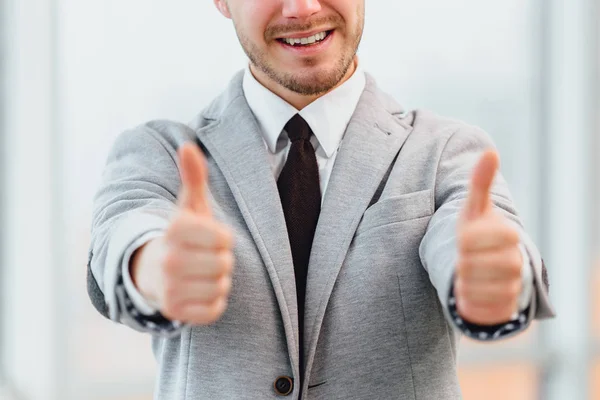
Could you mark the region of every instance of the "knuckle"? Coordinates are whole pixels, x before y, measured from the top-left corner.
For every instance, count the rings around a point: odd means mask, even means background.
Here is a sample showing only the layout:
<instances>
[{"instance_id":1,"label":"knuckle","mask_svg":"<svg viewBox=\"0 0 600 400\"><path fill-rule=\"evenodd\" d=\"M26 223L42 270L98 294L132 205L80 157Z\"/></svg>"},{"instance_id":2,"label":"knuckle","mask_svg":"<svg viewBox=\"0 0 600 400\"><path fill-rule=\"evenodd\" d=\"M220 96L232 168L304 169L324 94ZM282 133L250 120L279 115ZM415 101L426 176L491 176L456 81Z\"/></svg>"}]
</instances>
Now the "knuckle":
<instances>
[{"instance_id":1,"label":"knuckle","mask_svg":"<svg viewBox=\"0 0 600 400\"><path fill-rule=\"evenodd\" d=\"M208 325L216 322L220 318L224 312L226 307L226 302L223 298L212 303L206 310L205 316L205 321Z\"/></svg>"},{"instance_id":2,"label":"knuckle","mask_svg":"<svg viewBox=\"0 0 600 400\"><path fill-rule=\"evenodd\" d=\"M222 225L221 234L223 245L224 248L229 249L233 248L234 242L234 235L232 230L229 226Z\"/></svg>"},{"instance_id":3,"label":"knuckle","mask_svg":"<svg viewBox=\"0 0 600 400\"><path fill-rule=\"evenodd\" d=\"M218 269L220 273L229 274L233 268L234 261L234 257L231 251L225 251L224 252L220 252L218 255L218 264L217 262Z\"/></svg>"},{"instance_id":4,"label":"knuckle","mask_svg":"<svg viewBox=\"0 0 600 400\"><path fill-rule=\"evenodd\" d=\"M523 259L521 254L519 250L517 249L513 254L511 258L511 262L510 264L511 268L515 274L520 274L523 262Z\"/></svg>"},{"instance_id":5,"label":"knuckle","mask_svg":"<svg viewBox=\"0 0 600 400\"><path fill-rule=\"evenodd\" d=\"M188 317L189 320L196 324L205 325L212 323L211 313L210 306L202 305L196 305L196 307L190 309L190 314Z\"/></svg>"},{"instance_id":6,"label":"knuckle","mask_svg":"<svg viewBox=\"0 0 600 400\"><path fill-rule=\"evenodd\" d=\"M522 287L522 283L518 281L510 285L509 290L510 298L517 298L521 292Z\"/></svg>"},{"instance_id":7,"label":"knuckle","mask_svg":"<svg viewBox=\"0 0 600 400\"><path fill-rule=\"evenodd\" d=\"M228 300L226 298L222 298L218 303L217 312L217 318L219 318L224 314L227 309L228 304Z\"/></svg>"},{"instance_id":8,"label":"knuckle","mask_svg":"<svg viewBox=\"0 0 600 400\"><path fill-rule=\"evenodd\" d=\"M204 324L205 315L205 311L204 307L200 306L197 304L188 304L184 311L184 317L182 319L192 324L200 324L200 325Z\"/></svg>"},{"instance_id":9,"label":"knuckle","mask_svg":"<svg viewBox=\"0 0 600 400\"><path fill-rule=\"evenodd\" d=\"M521 268L520 266L516 264L513 264L509 266L508 271L508 277L514 280L519 278L521 274Z\"/></svg>"},{"instance_id":10,"label":"knuckle","mask_svg":"<svg viewBox=\"0 0 600 400\"><path fill-rule=\"evenodd\" d=\"M215 310L211 308L205 314L203 319L205 324L212 324L216 322L219 318L220 317Z\"/></svg>"},{"instance_id":11,"label":"knuckle","mask_svg":"<svg viewBox=\"0 0 600 400\"><path fill-rule=\"evenodd\" d=\"M520 241L520 236L518 231L510 226L507 226L505 234L506 240L508 243L513 244L518 244Z\"/></svg>"},{"instance_id":12,"label":"knuckle","mask_svg":"<svg viewBox=\"0 0 600 400\"><path fill-rule=\"evenodd\" d=\"M213 281L204 284L200 287L202 287L202 293L199 298L205 301L211 302L218 298L220 295L219 281Z\"/></svg>"},{"instance_id":13,"label":"knuckle","mask_svg":"<svg viewBox=\"0 0 600 400\"><path fill-rule=\"evenodd\" d=\"M232 283L232 279L227 276L223 276L225 277L220 278L218 282L217 283L217 296L226 296L229 294Z\"/></svg>"}]
</instances>

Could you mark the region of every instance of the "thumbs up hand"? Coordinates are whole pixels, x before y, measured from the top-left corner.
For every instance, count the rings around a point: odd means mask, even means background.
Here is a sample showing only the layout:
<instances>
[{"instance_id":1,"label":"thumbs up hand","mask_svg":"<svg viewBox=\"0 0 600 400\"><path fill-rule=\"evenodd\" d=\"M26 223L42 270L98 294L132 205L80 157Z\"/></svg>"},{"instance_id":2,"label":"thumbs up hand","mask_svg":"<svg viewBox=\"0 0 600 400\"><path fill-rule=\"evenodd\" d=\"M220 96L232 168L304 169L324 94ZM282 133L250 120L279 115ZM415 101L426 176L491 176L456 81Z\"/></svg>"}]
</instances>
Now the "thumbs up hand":
<instances>
[{"instance_id":1,"label":"thumbs up hand","mask_svg":"<svg viewBox=\"0 0 600 400\"><path fill-rule=\"evenodd\" d=\"M481 325L494 325L510 321L513 314L517 312L518 300L522 287L521 271L524 260L519 247L520 239L518 231L507 222L505 218L494 210L490 192L496 174L499 167L499 159L497 153L490 150L485 153L479 161L473 173L468 198L462 212L458 228L458 239L459 255L454 284L454 289L458 313L467 321Z\"/></svg>"},{"instance_id":2,"label":"thumbs up hand","mask_svg":"<svg viewBox=\"0 0 600 400\"><path fill-rule=\"evenodd\" d=\"M225 311L232 281L231 277L234 260L232 249L233 245L233 236L230 229L213 218L211 209L205 192L207 177L206 161L197 146L189 143L182 146L179 151L180 171L182 183L178 199L178 211L163 237L153 240L137 251L131 261L131 273L134 283L145 298L158 304L161 313L167 318L193 324L209 324L216 321Z\"/></svg>"}]
</instances>

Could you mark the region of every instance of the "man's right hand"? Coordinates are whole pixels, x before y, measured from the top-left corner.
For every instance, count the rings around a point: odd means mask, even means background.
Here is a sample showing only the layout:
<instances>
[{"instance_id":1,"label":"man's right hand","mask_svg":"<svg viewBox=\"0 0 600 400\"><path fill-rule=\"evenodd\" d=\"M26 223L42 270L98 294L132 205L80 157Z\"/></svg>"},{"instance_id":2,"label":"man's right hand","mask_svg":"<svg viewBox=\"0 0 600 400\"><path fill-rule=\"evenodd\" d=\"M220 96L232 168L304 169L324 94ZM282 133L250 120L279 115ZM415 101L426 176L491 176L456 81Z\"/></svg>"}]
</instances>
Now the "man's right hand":
<instances>
[{"instance_id":1,"label":"man's right hand","mask_svg":"<svg viewBox=\"0 0 600 400\"><path fill-rule=\"evenodd\" d=\"M136 251L130 263L130 269L133 282L144 297L157 304L161 312L166 318L192 324L209 324L215 322L225 311L231 286L232 269L234 264L233 247L233 235L230 228L214 219L206 194L207 171L206 162L200 150L195 144L187 143L178 150L182 184L178 199L178 212L163 237L151 241Z\"/></svg>"}]
</instances>

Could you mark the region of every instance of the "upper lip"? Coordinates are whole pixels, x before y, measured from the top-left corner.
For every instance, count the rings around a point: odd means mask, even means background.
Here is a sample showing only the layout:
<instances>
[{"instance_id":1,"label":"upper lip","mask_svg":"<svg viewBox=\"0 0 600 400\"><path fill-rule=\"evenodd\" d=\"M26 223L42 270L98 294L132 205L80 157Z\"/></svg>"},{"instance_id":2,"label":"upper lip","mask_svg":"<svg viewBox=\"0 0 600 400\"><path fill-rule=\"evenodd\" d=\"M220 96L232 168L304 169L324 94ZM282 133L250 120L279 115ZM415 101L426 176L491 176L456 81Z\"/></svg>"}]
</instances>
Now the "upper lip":
<instances>
[{"instance_id":1,"label":"upper lip","mask_svg":"<svg viewBox=\"0 0 600 400\"><path fill-rule=\"evenodd\" d=\"M331 28L323 28L316 30L312 31L295 33L286 34L285 36L278 37L278 39L294 39L307 38L322 32L328 32L333 29Z\"/></svg>"}]
</instances>

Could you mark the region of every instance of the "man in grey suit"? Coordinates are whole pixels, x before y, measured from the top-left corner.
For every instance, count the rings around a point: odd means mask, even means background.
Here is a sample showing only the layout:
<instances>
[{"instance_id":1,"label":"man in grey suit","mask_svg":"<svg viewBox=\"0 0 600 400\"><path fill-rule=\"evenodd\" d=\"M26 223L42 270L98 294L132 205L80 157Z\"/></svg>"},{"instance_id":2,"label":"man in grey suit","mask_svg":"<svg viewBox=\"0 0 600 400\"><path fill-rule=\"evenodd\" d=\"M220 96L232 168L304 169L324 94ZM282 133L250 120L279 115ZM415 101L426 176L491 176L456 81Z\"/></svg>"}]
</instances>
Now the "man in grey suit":
<instances>
[{"instance_id":1,"label":"man in grey suit","mask_svg":"<svg viewBox=\"0 0 600 400\"><path fill-rule=\"evenodd\" d=\"M533 319L553 317L542 257L522 227L505 182L498 172L499 158L488 135L477 128L421 110L406 112L363 71L356 54L364 26L364 0L214 0L219 12L232 19L241 44L251 62L233 78L227 89L188 124L154 120L121 134L113 146L95 199L88 274L88 290L94 306L107 318L153 335L153 350L159 366L155 399L274 399L284 396L299 399L460 399L456 362L457 344L460 334L485 342L512 336L526 329Z\"/></svg>"}]
</instances>

